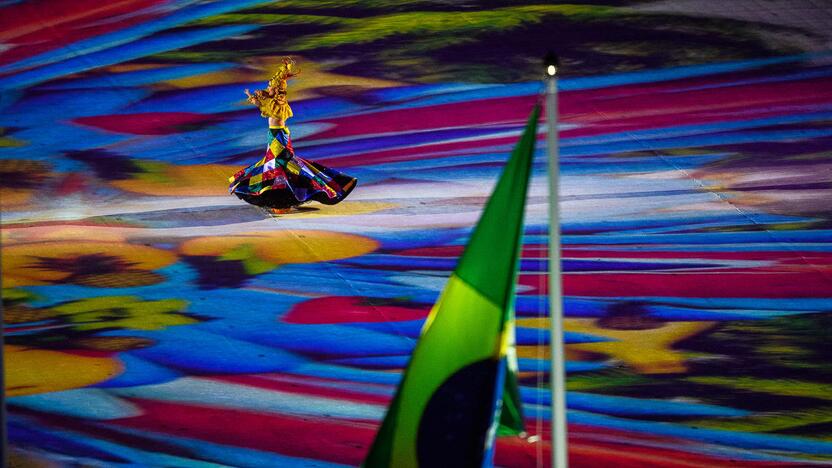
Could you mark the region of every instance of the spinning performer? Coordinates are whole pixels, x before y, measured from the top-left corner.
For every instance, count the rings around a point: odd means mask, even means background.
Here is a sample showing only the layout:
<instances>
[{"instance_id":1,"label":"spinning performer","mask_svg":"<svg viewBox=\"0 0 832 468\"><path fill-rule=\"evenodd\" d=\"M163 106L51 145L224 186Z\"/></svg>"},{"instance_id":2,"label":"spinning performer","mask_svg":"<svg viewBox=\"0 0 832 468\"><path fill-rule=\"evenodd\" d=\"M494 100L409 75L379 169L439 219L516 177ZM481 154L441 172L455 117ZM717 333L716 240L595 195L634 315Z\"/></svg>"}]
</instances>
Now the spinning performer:
<instances>
[{"instance_id":1,"label":"spinning performer","mask_svg":"<svg viewBox=\"0 0 832 468\"><path fill-rule=\"evenodd\" d=\"M286 97L287 91L287 79L297 75L294 61L289 58L284 58L279 68L270 80L266 89L256 91L252 94L246 88L249 103L256 105L260 110L262 117L267 117L269 125L268 143L265 156L257 162L241 170L228 179L230 183L229 191L248 203L281 211L313 200L330 206L339 203L351 192L357 183L356 179L312 161L305 160L295 155L286 122L293 114Z\"/></svg>"}]
</instances>

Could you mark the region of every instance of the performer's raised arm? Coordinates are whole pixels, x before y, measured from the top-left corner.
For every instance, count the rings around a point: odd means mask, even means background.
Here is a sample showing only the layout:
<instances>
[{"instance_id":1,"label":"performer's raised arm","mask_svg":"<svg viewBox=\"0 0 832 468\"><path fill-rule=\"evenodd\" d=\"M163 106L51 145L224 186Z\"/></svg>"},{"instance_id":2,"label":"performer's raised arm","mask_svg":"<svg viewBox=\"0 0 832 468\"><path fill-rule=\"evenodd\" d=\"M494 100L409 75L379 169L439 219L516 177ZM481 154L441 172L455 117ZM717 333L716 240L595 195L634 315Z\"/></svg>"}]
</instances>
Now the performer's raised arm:
<instances>
[{"instance_id":1,"label":"performer's raised arm","mask_svg":"<svg viewBox=\"0 0 832 468\"><path fill-rule=\"evenodd\" d=\"M256 96L251 94L249 89L245 89L244 91L247 97L247 102L254 105L258 105L258 100Z\"/></svg>"}]
</instances>

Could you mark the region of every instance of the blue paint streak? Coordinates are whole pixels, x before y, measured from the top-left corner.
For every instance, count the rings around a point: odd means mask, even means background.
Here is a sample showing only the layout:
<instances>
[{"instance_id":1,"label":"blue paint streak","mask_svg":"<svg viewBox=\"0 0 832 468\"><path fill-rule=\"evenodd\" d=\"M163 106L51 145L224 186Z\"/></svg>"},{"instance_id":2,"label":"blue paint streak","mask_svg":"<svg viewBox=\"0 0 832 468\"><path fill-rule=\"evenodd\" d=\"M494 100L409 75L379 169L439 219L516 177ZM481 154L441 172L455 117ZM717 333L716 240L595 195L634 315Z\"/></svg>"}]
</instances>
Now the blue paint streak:
<instances>
[{"instance_id":1,"label":"blue paint streak","mask_svg":"<svg viewBox=\"0 0 832 468\"><path fill-rule=\"evenodd\" d=\"M567 272L633 271L657 271L698 268L710 268L723 266L719 263L667 262L651 262L576 259L564 259L562 262L563 270ZM458 262L458 258L404 256L372 254L345 260L338 261L339 264L380 268L388 268L396 270L424 270L447 271L455 269ZM520 272L543 272L548 271L548 261L541 259L525 259L520 261Z\"/></svg>"},{"instance_id":2,"label":"blue paint streak","mask_svg":"<svg viewBox=\"0 0 832 468\"><path fill-rule=\"evenodd\" d=\"M213 443L191 438L180 437L168 434L159 434L153 432L107 425L112 429L127 434L153 439L166 444L173 444L199 454L200 460L207 460L227 466L250 468L304 466L324 468L345 468L349 466L308 458L300 458L283 455L276 453L230 445Z\"/></svg>"},{"instance_id":3,"label":"blue paint streak","mask_svg":"<svg viewBox=\"0 0 832 468\"><path fill-rule=\"evenodd\" d=\"M18 88L30 86L48 81L60 77L140 58L159 53L225 38L242 35L258 28L258 26L224 26L200 30L158 35L147 39L77 57L70 58L64 61L0 78L0 88Z\"/></svg>"},{"instance_id":4,"label":"blue paint streak","mask_svg":"<svg viewBox=\"0 0 832 468\"><path fill-rule=\"evenodd\" d=\"M17 444L23 446L34 446L41 450L87 459L93 457L111 463L125 463L125 459L116 455L96 448L87 442L92 442L88 440L81 442L75 434L56 431L49 431L38 428L32 422L10 415L7 422L8 437L11 444Z\"/></svg>"},{"instance_id":5,"label":"blue paint streak","mask_svg":"<svg viewBox=\"0 0 832 468\"><path fill-rule=\"evenodd\" d=\"M394 334L411 338L415 340L420 336L424 320L412 320L408 321L386 322L374 322L352 323L350 326ZM548 329L542 329L522 327L516 327L516 345L547 345L549 342L550 333ZM583 333L573 332L564 332L564 341L569 344L576 343L589 343L613 341L612 339Z\"/></svg>"},{"instance_id":6,"label":"blue paint streak","mask_svg":"<svg viewBox=\"0 0 832 468\"><path fill-rule=\"evenodd\" d=\"M747 411L715 405L687 402L679 402L664 400L605 395L568 391L566 395L568 408L572 410L578 410L622 416L646 416L727 417L741 417L751 414ZM551 392L547 389L529 388L525 387L520 389L524 403L532 404L551 405Z\"/></svg>"},{"instance_id":7,"label":"blue paint streak","mask_svg":"<svg viewBox=\"0 0 832 468\"><path fill-rule=\"evenodd\" d=\"M629 85L653 83L758 69L768 66L807 62L832 56L832 52L819 52L762 59L735 61L615 74L609 75L558 79L559 91L577 91ZM514 84L485 86L478 85L456 91L454 87L447 88L427 89L419 88L405 90L400 97L394 93L379 94L379 97L395 100L426 96L422 99L414 99L404 104L384 107L389 110L468 102L479 100L539 95L543 90L540 81Z\"/></svg>"},{"instance_id":8,"label":"blue paint streak","mask_svg":"<svg viewBox=\"0 0 832 468\"><path fill-rule=\"evenodd\" d=\"M70 45L52 50L0 67L0 72L7 72L40 66L60 61L76 58L82 58L90 63L95 62L94 53L118 46L128 45L146 36L196 20L265 3L261 0L227 0L222 2L203 3L189 8L176 9L166 16L112 32L74 42Z\"/></svg>"},{"instance_id":9,"label":"blue paint streak","mask_svg":"<svg viewBox=\"0 0 832 468\"><path fill-rule=\"evenodd\" d=\"M785 452L824 455L832 455L832 442L820 441L802 438L769 434L747 433L696 427L669 423L642 421L630 419L623 419L580 411L570 410L568 420L572 423L584 424L655 435L678 437L691 440L756 450L773 450Z\"/></svg>"},{"instance_id":10,"label":"blue paint streak","mask_svg":"<svg viewBox=\"0 0 832 468\"><path fill-rule=\"evenodd\" d=\"M65 82L46 85L38 88L48 90L64 90L93 88L99 90L110 88L120 88L152 85L160 82L228 70L237 66L232 63L208 63L202 64L168 66L147 70L142 70L118 73L108 73L93 77L73 79Z\"/></svg>"},{"instance_id":11,"label":"blue paint streak","mask_svg":"<svg viewBox=\"0 0 832 468\"><path fill-rule=\"evenodd\" d=\"M140 358L129 352L123 352L118 355L117 359L122 363L125 369L123 373L116 376L93 386L103 388L118 388L166 383L175 380L183 375L172 368L156 364Z\"/></svg>"},{"instance_id":12,"label":"blue paint streak","mask_svg":"<svg viewBox=\"0 0 832 468\"><path fill-rule=\"evenodd\" d=\"M724 145L753 144L768 142L807 140L832 136L832 130L820 130L803 129L799 130L785 130L734 132L683 137L650 139L634 139L610 143L589 143L572 146L567 145L568 139L560 140L565 143L560 155L564 157L570 157L627 152L631 151L664 150L679 148L699 148Z\"/></svg>"},{"instance_id":13,"label":"blue paint streak","mask_svg":"<svg viewBox=\"0 0 832 468\"><path fill-rule=\"evenodd\" d=\"M813 242L814 243L832 243L832 230L782 231L770 231L728 232L677 234L643 235L632 236L628 235L563 235L563 244L600 245L635 244L648 245L657 244L672 245L677 244L704 245L727 244L760 243L777 243L780 251L784 249L784 244Z\"/></svg>"}]
</instances>

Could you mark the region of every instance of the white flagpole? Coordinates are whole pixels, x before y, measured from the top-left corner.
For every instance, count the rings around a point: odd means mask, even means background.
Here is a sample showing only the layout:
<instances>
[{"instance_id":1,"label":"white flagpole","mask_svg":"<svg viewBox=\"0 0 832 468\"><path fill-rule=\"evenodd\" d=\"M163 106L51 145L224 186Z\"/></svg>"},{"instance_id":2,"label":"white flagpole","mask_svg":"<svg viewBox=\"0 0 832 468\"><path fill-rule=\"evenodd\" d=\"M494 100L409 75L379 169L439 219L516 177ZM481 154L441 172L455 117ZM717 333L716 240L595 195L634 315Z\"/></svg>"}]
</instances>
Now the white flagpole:
<instances>
[{"instance_id":1,"label":"white flagpole","mask_svg":"<svg viewBox=\"0 0 832 468\"><path fill-rule=\"evenodd\" d=\"M547 128L547 145L549 180L549 264L550 342L551 368L550 378L551 398L552 468L568 468L567 432L565 386L565 366L563 332L563 308L561 275L559 195L559 172L557 85L558 59L551 51L546 57L547 88L545 105Z\"/></svg>"}]
</instances>

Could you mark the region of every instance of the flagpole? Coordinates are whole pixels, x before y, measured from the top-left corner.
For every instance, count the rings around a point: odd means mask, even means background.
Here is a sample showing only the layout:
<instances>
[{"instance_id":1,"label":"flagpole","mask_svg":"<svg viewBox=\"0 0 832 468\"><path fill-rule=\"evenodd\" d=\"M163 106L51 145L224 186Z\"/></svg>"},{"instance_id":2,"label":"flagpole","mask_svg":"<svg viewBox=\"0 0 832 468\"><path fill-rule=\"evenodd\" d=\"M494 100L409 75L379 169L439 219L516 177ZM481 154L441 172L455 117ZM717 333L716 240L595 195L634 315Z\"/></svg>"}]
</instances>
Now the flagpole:
<instances>
[{"instance_id":1,"label":"flagpole","mask_svg":"<svg viewBox=\"0 0 832 468\"><path fill-rule=\"evenodd\" d=\"M561 276L559 193L559 171L557 86L558 58L550 51L545 58L547 78L547 87L545 104L547 128L547 145L549 180L549 277L550 347L551 363L550 382L551 400L552 468L567 468L568 463L565 387L565 367L563 333L562 281Z\"/></svg>"}]
</instances>

